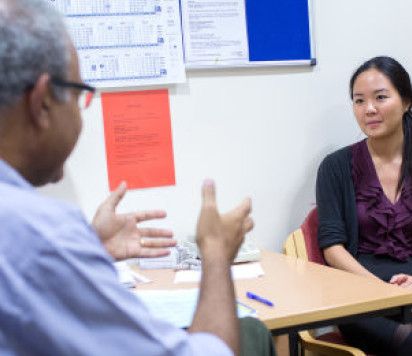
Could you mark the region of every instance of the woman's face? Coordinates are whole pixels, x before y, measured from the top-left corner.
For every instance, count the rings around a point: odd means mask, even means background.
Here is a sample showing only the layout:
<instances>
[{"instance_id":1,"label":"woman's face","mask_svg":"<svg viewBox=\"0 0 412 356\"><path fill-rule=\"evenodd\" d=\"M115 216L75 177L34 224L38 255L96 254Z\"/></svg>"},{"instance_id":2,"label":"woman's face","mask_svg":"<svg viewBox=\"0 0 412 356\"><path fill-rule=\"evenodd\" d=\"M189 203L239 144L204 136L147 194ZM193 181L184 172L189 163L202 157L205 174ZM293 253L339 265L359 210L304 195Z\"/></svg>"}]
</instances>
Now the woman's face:
<instances>
[{"instance_id":1,"label":"woman's face","mask_svg":"<svg viewBox=\"0 0 412 356\"><path fill-rule=\"evenodd\" d=\"M404 103L397 90L386 76L376 69L369 69L358 76L353 85L353 110L359 126L368 138L382 138L391 136L397 134L402 134L402 121L403 115L409 107L409 103Z\"/></svg>"}]
</instances>

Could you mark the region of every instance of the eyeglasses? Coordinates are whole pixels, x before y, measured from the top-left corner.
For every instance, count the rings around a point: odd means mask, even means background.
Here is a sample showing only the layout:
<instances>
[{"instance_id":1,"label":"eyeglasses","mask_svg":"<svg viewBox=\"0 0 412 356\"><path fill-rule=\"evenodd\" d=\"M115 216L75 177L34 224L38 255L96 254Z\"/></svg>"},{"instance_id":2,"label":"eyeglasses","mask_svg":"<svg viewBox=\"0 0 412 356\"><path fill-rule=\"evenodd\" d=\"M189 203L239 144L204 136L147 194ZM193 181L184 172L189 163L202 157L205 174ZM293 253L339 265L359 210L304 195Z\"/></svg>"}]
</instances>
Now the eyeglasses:
<instances>
[{"instance_id":1,"label":"eyeglasses","mask_svg":"<svg viewBox=\"0 0 412 356\"><path fill-rule=\"evenodd\" d=\"M81 91L78 100L78 105L81 110L87 109L90 105L93 99L94 95L96 91L96 88L83 83L79 83L67 81L57 78L52 78L51 80L52 84L60 87L67 88L72 88Z\"/></svg>"}]
</instances>

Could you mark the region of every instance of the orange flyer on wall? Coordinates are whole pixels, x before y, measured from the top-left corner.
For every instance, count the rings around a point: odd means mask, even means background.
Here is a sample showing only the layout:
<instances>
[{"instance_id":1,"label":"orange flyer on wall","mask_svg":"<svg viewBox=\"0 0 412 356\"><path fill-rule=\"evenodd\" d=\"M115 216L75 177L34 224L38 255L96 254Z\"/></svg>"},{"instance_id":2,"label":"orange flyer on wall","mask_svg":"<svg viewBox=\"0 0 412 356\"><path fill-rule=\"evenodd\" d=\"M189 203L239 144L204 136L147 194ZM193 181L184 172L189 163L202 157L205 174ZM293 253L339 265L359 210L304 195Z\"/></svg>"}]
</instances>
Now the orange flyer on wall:
<instances>
[{"instance_id":1,"label":"orange flyer on wall","mask_svg":"<svg viewBox=\"0 0 412 356\"><path fill-rule=\"evenodd\" d=\"M151 90L149 91L103 93L102 98L107 164L110 190L114 190L121 181L126 181L129 189L175 185L175 175L170 114L168 90Z\"/></svg>"}]
</instances>

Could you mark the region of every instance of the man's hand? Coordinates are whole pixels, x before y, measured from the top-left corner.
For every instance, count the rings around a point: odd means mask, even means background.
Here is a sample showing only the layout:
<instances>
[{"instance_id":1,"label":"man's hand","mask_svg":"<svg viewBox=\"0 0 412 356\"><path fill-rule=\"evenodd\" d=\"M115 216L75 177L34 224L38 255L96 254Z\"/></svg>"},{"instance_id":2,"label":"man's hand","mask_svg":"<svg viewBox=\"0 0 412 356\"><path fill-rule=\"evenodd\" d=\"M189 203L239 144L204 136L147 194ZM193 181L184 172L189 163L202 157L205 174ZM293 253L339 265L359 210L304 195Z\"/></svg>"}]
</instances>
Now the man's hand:
<instances>
[{"instance_id":1,"label":"man's hand","mask_svg":"<svg viewBox=\"0 0 412 356\"><path fill-rule=\"evenodd\" d=\"M393 276L392 275L391 281L390 279L389 283L398 285L398 286L409 289L412 289L412 276L405 274L398 274Z\"/></svg>"},{"instance_id":2,"label":"man's hand","mask_svg":"<svg viewBox=\"0 0 412 356\"><path fill-rule=\"evenodd\" d=\"M253 228L253 221L249 215L251 211L251 203L250 199L246 199L238 206L226 214L220 215L217 209L215 187L213 182L209 180L204 182L202 193L203 201L197 227L197 242L203 258L211 255L225 258L231 263L235 257L242 242L245 234Z\"/></svg>"},{"instance_id":3,"label":"man's hand","mask_svg":"<svg viewBox=\"0 0 412 356\"><path fill-rule=\"evenodd\" d=\"M170 230L151 228L137 228L136 224L148 220L165 218L166 212L159 210L121 214L116 214L116 208L126 193L127 189L126 185L123 181L99 207L93 219L92 224L106 249L116 260L138 257L156 257L168 255L170 253L168 247L176 246L176 240L172 239L173 234Z\"/></svg>"},{"instance_id":4,"label":"man's hand","mask_svg":"<svg viewBox=\"0 0 412 356\"><path fill-rule=\"evenodd\" d=\"M197 241L202 257L202 269L198 305L189 332L204 332L211 333L217 336L229 346L235 355L240 355L240 342L239 321L237 320L234 287L230 271L230 266L244 238L244 234L252 229L253 222L249 215L251 211L251 199L246 199L238 206L222 216L217 210L215 188L213 181L208 180L204 182L202 189L202 205L197 226Z\"/></svg>"}]
</instances>

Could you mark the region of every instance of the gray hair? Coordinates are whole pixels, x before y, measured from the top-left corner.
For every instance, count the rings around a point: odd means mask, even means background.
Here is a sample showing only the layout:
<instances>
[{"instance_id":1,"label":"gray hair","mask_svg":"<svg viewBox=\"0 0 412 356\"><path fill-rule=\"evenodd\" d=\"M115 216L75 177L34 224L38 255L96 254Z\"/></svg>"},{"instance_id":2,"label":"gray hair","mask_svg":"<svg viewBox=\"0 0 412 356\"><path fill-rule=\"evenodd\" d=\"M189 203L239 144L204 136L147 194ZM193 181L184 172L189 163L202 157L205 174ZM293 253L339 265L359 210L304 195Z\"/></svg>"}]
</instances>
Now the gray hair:
<instances>
[{"instance_id":1,"label":"gray hair","mask_svg":"<svg viewBox=\"0 0 412 356\"><path fill-rule=\"evenodd\" d=\"M69 37L62 16L44 0L0 0L0 108L6 107L15 103L24 93L31 86L35 84L41 74L47 73L51 76L63 79L67 77L69 69L70 59ZM53 93L58 100L65 100L65 91L60 88L53 86Z\"/></svg>"}]
</instances>

